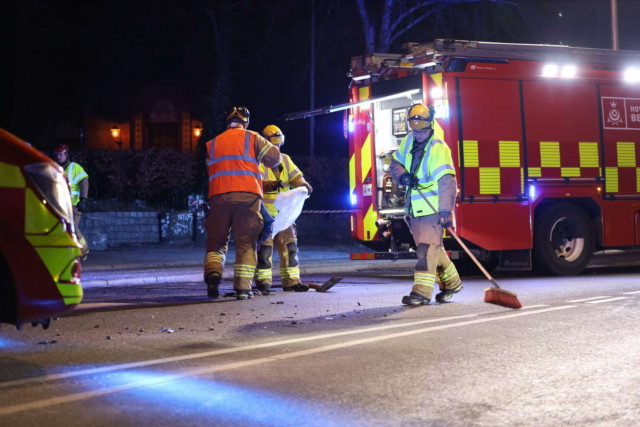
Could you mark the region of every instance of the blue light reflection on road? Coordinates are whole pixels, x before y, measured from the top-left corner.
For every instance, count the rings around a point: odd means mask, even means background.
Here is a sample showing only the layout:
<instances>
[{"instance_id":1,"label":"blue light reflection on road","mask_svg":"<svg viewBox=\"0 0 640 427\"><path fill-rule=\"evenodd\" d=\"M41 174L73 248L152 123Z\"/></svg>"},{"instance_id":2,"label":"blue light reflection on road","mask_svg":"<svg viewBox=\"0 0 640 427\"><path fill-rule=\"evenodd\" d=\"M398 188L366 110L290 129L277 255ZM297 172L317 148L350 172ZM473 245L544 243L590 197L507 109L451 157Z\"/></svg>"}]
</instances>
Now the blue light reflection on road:
<instances>
[{"instance_id":1,"label":"blue light reflection on road","mask_svg":"<svg viewBox=\"0 0 640 427\"><path fill-rule=\"evenodd\" d=\"M223 421L248 425L320 425L324 426L353 424L339 414L339 409L334 407L329 415L325 410L312 408L308 403L294 397L264 390L199 377L178 379L171 374L135 371L113 373L100 377L100 384L109 387L117 387L127 384L138 384L142 387L126 391L126 396L134 398L135 402L128 398L129 403L138 408L140 404L151 405L150 410L158 417L165 411L185 413L196 416L206 416L213 420Z\"/></svg>"}]
</instances>

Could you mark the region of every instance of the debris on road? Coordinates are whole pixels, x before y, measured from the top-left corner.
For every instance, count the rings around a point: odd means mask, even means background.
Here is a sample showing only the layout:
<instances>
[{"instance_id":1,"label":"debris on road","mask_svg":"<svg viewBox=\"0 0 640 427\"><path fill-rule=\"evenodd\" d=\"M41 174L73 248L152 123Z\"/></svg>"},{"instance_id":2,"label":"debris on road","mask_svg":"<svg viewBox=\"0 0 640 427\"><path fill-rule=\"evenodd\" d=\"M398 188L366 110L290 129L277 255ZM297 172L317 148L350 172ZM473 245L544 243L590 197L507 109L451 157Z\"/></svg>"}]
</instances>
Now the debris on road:
<instances>
[{"instance_id":1,"label":"debris on road","mask_svg":"<svg viewBox=\"0 0 640 427\"><path fill-rule=\"evenodd\" d=\"M44 341L39 341L38 344L42 345L53 344L57 343L57 340L42 340Z\"/></svg>"},{"instance_id":2,"label":"debris on road","mask_svg":"<svg viewBox=\"0 0 640 427\"><path fill-rule=\"evenodd\" d=\"M271 304L276 304L281 305L279 304L284 304L284 301L279 301L275 302L271 302Z\"/></svg>"},{"instance_id":3,"label":"debris on road","mask_svg":"<svg viewBox=\"0 0 640 427\"><path fill-rule=\"evenodd\" d=\"M171 329L163 327L161 328L162 332L170 333L174 333L175 331Z\"/></svg>"},{"instance_id":4,"label":"debris on road","mask_svg":"<svg viewBox=\"0 0 640 427\"><path fill-rule=\"evenodd\" d=\"M113 338L111 336L107 336L106 339L106 340L110 340Z\"/></svg>"}]
</instances>

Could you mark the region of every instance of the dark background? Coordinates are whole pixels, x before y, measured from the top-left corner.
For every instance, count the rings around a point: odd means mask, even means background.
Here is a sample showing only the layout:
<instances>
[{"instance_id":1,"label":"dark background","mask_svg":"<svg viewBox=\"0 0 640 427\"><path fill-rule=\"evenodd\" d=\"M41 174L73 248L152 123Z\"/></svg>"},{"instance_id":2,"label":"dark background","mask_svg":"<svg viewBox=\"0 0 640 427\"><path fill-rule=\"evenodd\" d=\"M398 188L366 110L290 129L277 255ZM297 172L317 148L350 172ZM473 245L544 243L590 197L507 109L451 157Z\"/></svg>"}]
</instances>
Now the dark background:
<instances>
[{"instance_id":1,"label":"dark background","mask_svg":"<svg viewBox=\"0 0 640 427\"><path fill-rule=\"evenodd\" d=\"M130 105L141 90L153 84L179 87L187 94L194 116L205 120L205 138L219 130L220 118L215 111L231 104L245 104L251 111L251 129L258 130L271 123L279 125L288 137L284 152L294 155L309 155L309 121L279 122L283 114L309 108L310 82L311 2L300 0L179 1L175 0L139 1L103 0L26 0L2 2L0 34L3 51L0 59L3 76L0 83L0 125L42 149L51 148L49 135L55 114L65 111L81 120L87 108L108 119L126 121ZM506 4L481 2L458 5L418 24L392 45L392 51L401 52L401 43L431 41L437 37L523 43L545 43L597 48L611 48L610 0L515 0ZM364 53L365 46L361 22L355 0L316 0L316 106L347 102L349 57ZM316 119L316 156L348 157L348 145L343 136L342 114L336 114ZM640 0L618 0L620 48L634 50L640 37ZM216 12L220 31L226 34L228 77L224 86L228 92L222 95L214 90L220 73L219 47L207 6ZM382 2L366 0L371 20L378 20Z\"/></svg>"}]
</instances>

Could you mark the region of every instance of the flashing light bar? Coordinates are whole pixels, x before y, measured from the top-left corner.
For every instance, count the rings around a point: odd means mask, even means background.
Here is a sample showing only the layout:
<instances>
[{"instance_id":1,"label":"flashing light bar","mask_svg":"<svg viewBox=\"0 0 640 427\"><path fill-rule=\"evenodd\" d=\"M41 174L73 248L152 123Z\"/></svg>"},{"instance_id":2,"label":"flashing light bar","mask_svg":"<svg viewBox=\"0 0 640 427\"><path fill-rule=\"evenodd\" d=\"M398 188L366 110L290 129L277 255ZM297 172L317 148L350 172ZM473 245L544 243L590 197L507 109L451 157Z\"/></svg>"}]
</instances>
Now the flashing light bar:
<instances>
[{"instance_id":1,"label":"flashing light bar","mask_svg":"<svg viewBox=\"0 0 640 427\"><path fill-rule=\"evenodd\" d=\"M543 71L543 76L548 77L553 77L557 76L558 72L558 66L554 64L548 64L544 66Z\"/></svg>"},{"instance_id":2,"label":"flashing light bar","mask_svg":"<svg viewBox=\"0 0 640 427\"><path fill-rule=\"evenodd\" d=\"M630 68L625 72L624 79L630 82L640 82L640 69L636 68Z\"/></svg>"},{"instance_id":3,"label":"flashing light bar","mask_svg":"<svg viewBox=\"0 0 640 427\"><path fill-rule=\"evenodd\" d=\"M388 100L401 98L404 97L409 97L420 92L420 89L414 89L408 91L382 97L369 99L351 104L344 104L339 106L326 108L326 113L331 113L351 108L360 107L364 107L369 105L375 102L380 102Z\"/></svg>"}]
</instances>

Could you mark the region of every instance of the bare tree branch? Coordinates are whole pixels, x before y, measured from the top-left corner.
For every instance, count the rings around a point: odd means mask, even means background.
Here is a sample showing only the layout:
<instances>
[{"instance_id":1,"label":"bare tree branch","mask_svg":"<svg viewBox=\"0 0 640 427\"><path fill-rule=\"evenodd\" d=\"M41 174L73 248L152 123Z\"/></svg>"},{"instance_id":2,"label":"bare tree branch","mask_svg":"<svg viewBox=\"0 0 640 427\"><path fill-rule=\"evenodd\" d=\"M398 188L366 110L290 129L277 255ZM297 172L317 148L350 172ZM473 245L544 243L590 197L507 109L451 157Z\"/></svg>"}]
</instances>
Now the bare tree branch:
<instances>
[{"instance_id":1,"label":"bare tree branch","mask_svg":"<svg viewBox=\"0 0 640 427\"><path fill-rule=\"evenodd\" d=\"M358 7L364 30L365 36L365 41L367 45L367 50L373 53L375 50L375 31L372 25L371 25L364 0L356 0Z\"/></svg>"}]
</instances>

